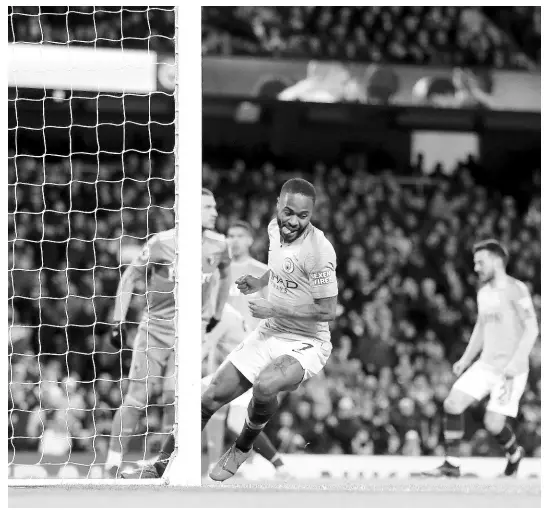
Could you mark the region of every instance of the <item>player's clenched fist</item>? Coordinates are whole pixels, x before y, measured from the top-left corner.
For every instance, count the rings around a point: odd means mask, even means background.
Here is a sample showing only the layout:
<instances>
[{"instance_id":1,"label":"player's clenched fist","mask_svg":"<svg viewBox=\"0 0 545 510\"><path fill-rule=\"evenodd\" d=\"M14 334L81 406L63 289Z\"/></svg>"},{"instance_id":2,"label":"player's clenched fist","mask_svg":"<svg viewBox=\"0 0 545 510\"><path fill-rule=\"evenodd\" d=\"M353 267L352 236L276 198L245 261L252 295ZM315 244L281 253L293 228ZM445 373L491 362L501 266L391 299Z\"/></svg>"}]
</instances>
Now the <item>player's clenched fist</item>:
<instances>
[{"instance_id":1,"label":"player's clenched fist","mask_svg":"<svg viewBox=\"0 0 545 510\"><path fill-rule=\"evenodd\" d=\"M258 300L249 301L248 305L250 313L253 317L261 319L265 319L273 317L274 315L273 305L269 301L265 299L256 299Z\"/></svg>"},{"instance_id":2,"label":"player's clenched fist","mask_svg":"<svg viewBox=\"0 0 545 510\"><path fill-rule=\"evenodd\" d=\"M123 344L124 338L126 334L126 329L124 324L120 322L116 322L112 327L111 331L110 340L111 345L117 349L121 349Z\"/></svg>"},{"instance_id":3,"label":"player's clenched fist","mask_svg":"<svg viewBox=\"0 0 545 510\"><path fill-rule=\"evenodd\" d=\"M254 277L250 275L244 275L235 281L239 290L240 290L242 294L246 295L254 293L259 291L262 287L260 279Z\"/></svg>"},{"instance_id":4,"label":"player's clenched fist","mask_svg":"<svg viewBox=\"0 0 545 510\"><path fill-rule=\"evenodd\" d=\"M453 372L456 377L459 377L467 368L468 364L463 360L459 360L453 364Z\"/></svg>"}]
</instances>

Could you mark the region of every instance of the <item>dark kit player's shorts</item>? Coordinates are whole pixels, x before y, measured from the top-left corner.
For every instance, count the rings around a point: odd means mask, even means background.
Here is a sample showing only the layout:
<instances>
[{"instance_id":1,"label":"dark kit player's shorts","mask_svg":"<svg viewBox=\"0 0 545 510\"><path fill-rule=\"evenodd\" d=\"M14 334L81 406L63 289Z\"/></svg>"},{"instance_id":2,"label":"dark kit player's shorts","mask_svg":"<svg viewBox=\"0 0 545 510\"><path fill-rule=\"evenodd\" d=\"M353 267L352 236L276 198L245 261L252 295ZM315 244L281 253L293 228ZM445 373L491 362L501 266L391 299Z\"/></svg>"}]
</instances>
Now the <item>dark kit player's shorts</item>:
<instances>
[{"instance_id":1,"label":"dark kit player's shorts","mask_svg":"<svg viewBox=\"0 0 545 510\"><path fill-rule=\"evenodd\" d=\"M130 381L138 381L146 383L161 384L163 391L175 391L175 356L174 343L175 333L167 335L163 334L159 335L149 332L146 324L141 324L138 329L134 344L132 360L129 375Z\"/></svg>"}]
</instances>

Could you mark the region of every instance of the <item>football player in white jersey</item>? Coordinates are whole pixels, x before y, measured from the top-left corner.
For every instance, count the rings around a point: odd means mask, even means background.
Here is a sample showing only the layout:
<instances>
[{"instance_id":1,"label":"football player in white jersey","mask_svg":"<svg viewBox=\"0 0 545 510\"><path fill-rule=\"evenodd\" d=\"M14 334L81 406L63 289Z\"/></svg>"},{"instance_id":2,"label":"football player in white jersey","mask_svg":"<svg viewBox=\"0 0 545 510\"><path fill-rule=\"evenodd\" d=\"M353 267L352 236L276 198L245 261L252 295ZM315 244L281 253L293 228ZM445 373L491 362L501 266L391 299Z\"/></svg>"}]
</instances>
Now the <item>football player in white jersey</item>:
<instances>
[{"instance_id":1,"label":"football player in white jersey","mask_svg":"<svg viewBox=\"0 0 545 510\"><path fill-rule=\"evenodd\" d=\"M291 179L285 183L278 198L276 219L270 223L268 229L270 245L268 269L260 278L246 275L237 280L238 288L245 294L254 294L269 285L269 297L250 301L249 306L252 316L261 320L259 326L229 356L218 370L201 399L201 425L202 429L216 411L253 387L253 395L243 430L235 442L209 474L212 479L222 482L234 475L242 463L249 457L254 441L278 408L278 393L285 391L294 391L304 381L322 370L331 352L331 346L328 322L335 318L337 303L336 257L334 249L323 233L310 223L316 198L315 186L303 179Z\"/></svg>"},{"instance_id":2,"label":"football player in white jersey","mask_svg":"<svg viewBox=\"0 0 545 510\"><path fill-rule=\"evenodd\" d=\"M206 335L204 353L207 361L203 367L203 376L209 375L203 379L203 390L207 388L215 371L230 353L242 342L249 332L255 329L260 321L250 314L249 303L250 297L243 294L234 281L229 290L228 302L221 320L212 332ZM248 391L214 414L206 427L209 462L211 467L216 463L222 452L226 429L236 436L242 430L252 393ZM240 220L232 223L228 228L227 237L231 255L231 272L233 281L245 275L260 276L267 271L267 266L252 257L250 251L253 241L253 229L248 223ZM254 447L255 451L271 462L275 468L277 477L285 478L289 476L279 453L266 435L262 433L256 439ZM257 294L265 299L268 295L268 288L267 285Z\"/></svg>"},{"instance_id":3,"label":"football player in white jersey","mask_svg":"<svg viewBox=\"0 0 545 510\"><path fill-rule=\"evenodd\" d=\"M464 433L463 413L472 404L490 395L484 420L485 427L494 437L505 453L507 461L503 476L515 476L525 450L519 445L507 417L515 418L518 413L520 399L525 389L529 368L529 356L538 335L538 323L529 290L524 283L506 274L507 251L497 240L489 239L476 244L473 249L475 269L481 285L477 295L478 319L464 354L453 366L453 372L458 377L444 403L444 436L447 456L443 465L424 474L430 476L460 477L459 445Z\"/></svg>"}]
</instances>

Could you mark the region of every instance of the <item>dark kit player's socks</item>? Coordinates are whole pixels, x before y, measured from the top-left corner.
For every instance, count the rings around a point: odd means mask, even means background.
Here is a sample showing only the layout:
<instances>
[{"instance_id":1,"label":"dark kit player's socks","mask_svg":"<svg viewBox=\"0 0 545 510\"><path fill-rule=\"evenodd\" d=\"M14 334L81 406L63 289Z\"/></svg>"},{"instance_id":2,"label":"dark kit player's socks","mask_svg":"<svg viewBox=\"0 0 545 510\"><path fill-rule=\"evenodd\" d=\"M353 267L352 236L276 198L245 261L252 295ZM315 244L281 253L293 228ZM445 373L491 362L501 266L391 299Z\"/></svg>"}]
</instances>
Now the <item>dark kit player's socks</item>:
<instances>
[{"instance_id":1,"label":"dark kit player's socks","mask_svg":"<svg viewBox=\"0 0 545 510\"><path fill-rule=\"evenodd\" d=\"M283 462L278 452L268 437L263 431L257 437L254 442L253 447L255 452L259 454L272 463L275 467L279 467L283 465Z\"/></svg>"},{"instance_id":2,"label":"dark kit player's socks","mask_svg":"<svg viewBox=\"0 0 545 510\"><path fill-rule=\"evenodd\" d=\"M157 460L154 465L159 475L162 476L168 464L171 455L174 450L175 444L175 440L174 435L175 434L171 433L165 442L160 452Z\"/></svg>"},{"instance_id":3,"label":"dark kit player's socks","mask_svg":"<svg viewBox=\"0 0 545 510\"><path fill-rule=\"evenodd\" d=\"M273 465L275 468L279 468L283 466L284 466L283 460L282 459L280 455L280 453L276 453L275 455L270 461Z\"/></svg>"},{"instance_id":4,"label":"dark kit player's socks","mask_svg":"<svg viewBox=\"0 0 545 510\"><path fill-rule=\"evenodd\" d=\"M459 454L460 444L464 434L464 418L463 414L456 415L445 412L444 419L444 434L446 454L446 461L453 466L459 467L460 463Z\"/></svg>"},{"instance_id":5,"label":"dark kit player's socks","mask_svg":"<svg viewBox=\"0 0 545 510\"><path fill-rule=\"evenodd\" d=\"M499 434L495 436L498 443L501 446L507 457L511 458L517 451L518 445L516 437L512 429L509 424L505 424L505 425Z\"/></svg>"},{"instance_id":6,"label":"dark kit player's socks","mask_svg":"<svg viewBox=\"0 0 545 510\"><path fill-rule=\"evenodd\" d=\"M236 442L237 448L245 452L250 450L255 440L264 428L267 423L277 410L279 405L276 395L272 400L265 402L256 401L255 397L253 397L248 407L248 416L245 422L243 429Z\"/></svg>"}]
</instances>

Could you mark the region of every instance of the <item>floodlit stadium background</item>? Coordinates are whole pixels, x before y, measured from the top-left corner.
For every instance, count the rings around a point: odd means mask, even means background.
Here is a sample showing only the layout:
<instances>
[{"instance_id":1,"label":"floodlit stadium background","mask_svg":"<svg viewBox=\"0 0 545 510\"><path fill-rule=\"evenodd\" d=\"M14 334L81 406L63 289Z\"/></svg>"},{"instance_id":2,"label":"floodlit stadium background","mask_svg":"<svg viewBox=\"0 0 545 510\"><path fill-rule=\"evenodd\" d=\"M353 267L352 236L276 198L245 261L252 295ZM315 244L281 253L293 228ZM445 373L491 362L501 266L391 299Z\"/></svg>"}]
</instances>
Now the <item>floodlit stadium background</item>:
<instances>
[{"instance_id":1,"label":"floodlit stadium background","mask_svg":"<svg viewBox=\"0 0 545 510\"><path fill-rule=\"evenodd\" d=\"M220 232L235 218L250 221L258 233L253 254L262 261L266 255L266 227L281 182L296 174L310 179L320 191L315 223L329 235L339 255L339 317L332 325L333 354L324 373L286 400L266 431L278 447L304 467L315 463L341 477L358 478L375 454L379 468L368 476L405 475L393 454L410 458L415 470L431 467L442 453L440 409L452 381L450 367L463 350L475 319L475 285L469 249L475 239L491 234L505 241L511 252L510 272L529 285L540 316L540 8L355 8L209 8L203 10L203 184L217 192ZM67 15L63 8L20 8L10 10L9 43L44 43L9 48L19 70L9 77L9 292L10 362L8 432L9 476L100 477L112 416L126 387L130 349L118 354L108 345L107 334L119 270L150 235L173 225L174 134L173 63L174 14L172 8L134 8L135 12L79 7ZM532 353L530 379L514 426L529 458L521 466L523 476L540 473L540 340ZM132 443L131 462L154 455L160 443L161 394L158 390ZM468 457L496 457L501 454L482 426L483 405L467 411L463 454ZM68 41L73 55L69 74L36 72L64 58ZM145 297L134 300L130 318L136 325ZM469 473L488 476L476 463L463 459ZM94 62L87 57L94 47L105 52ZM267 475L256 460L254 476ZM498 457L492 464L500 472L504 460ZM88 68L100 82L86 78Z\"/></svg>"}]
</instances>

